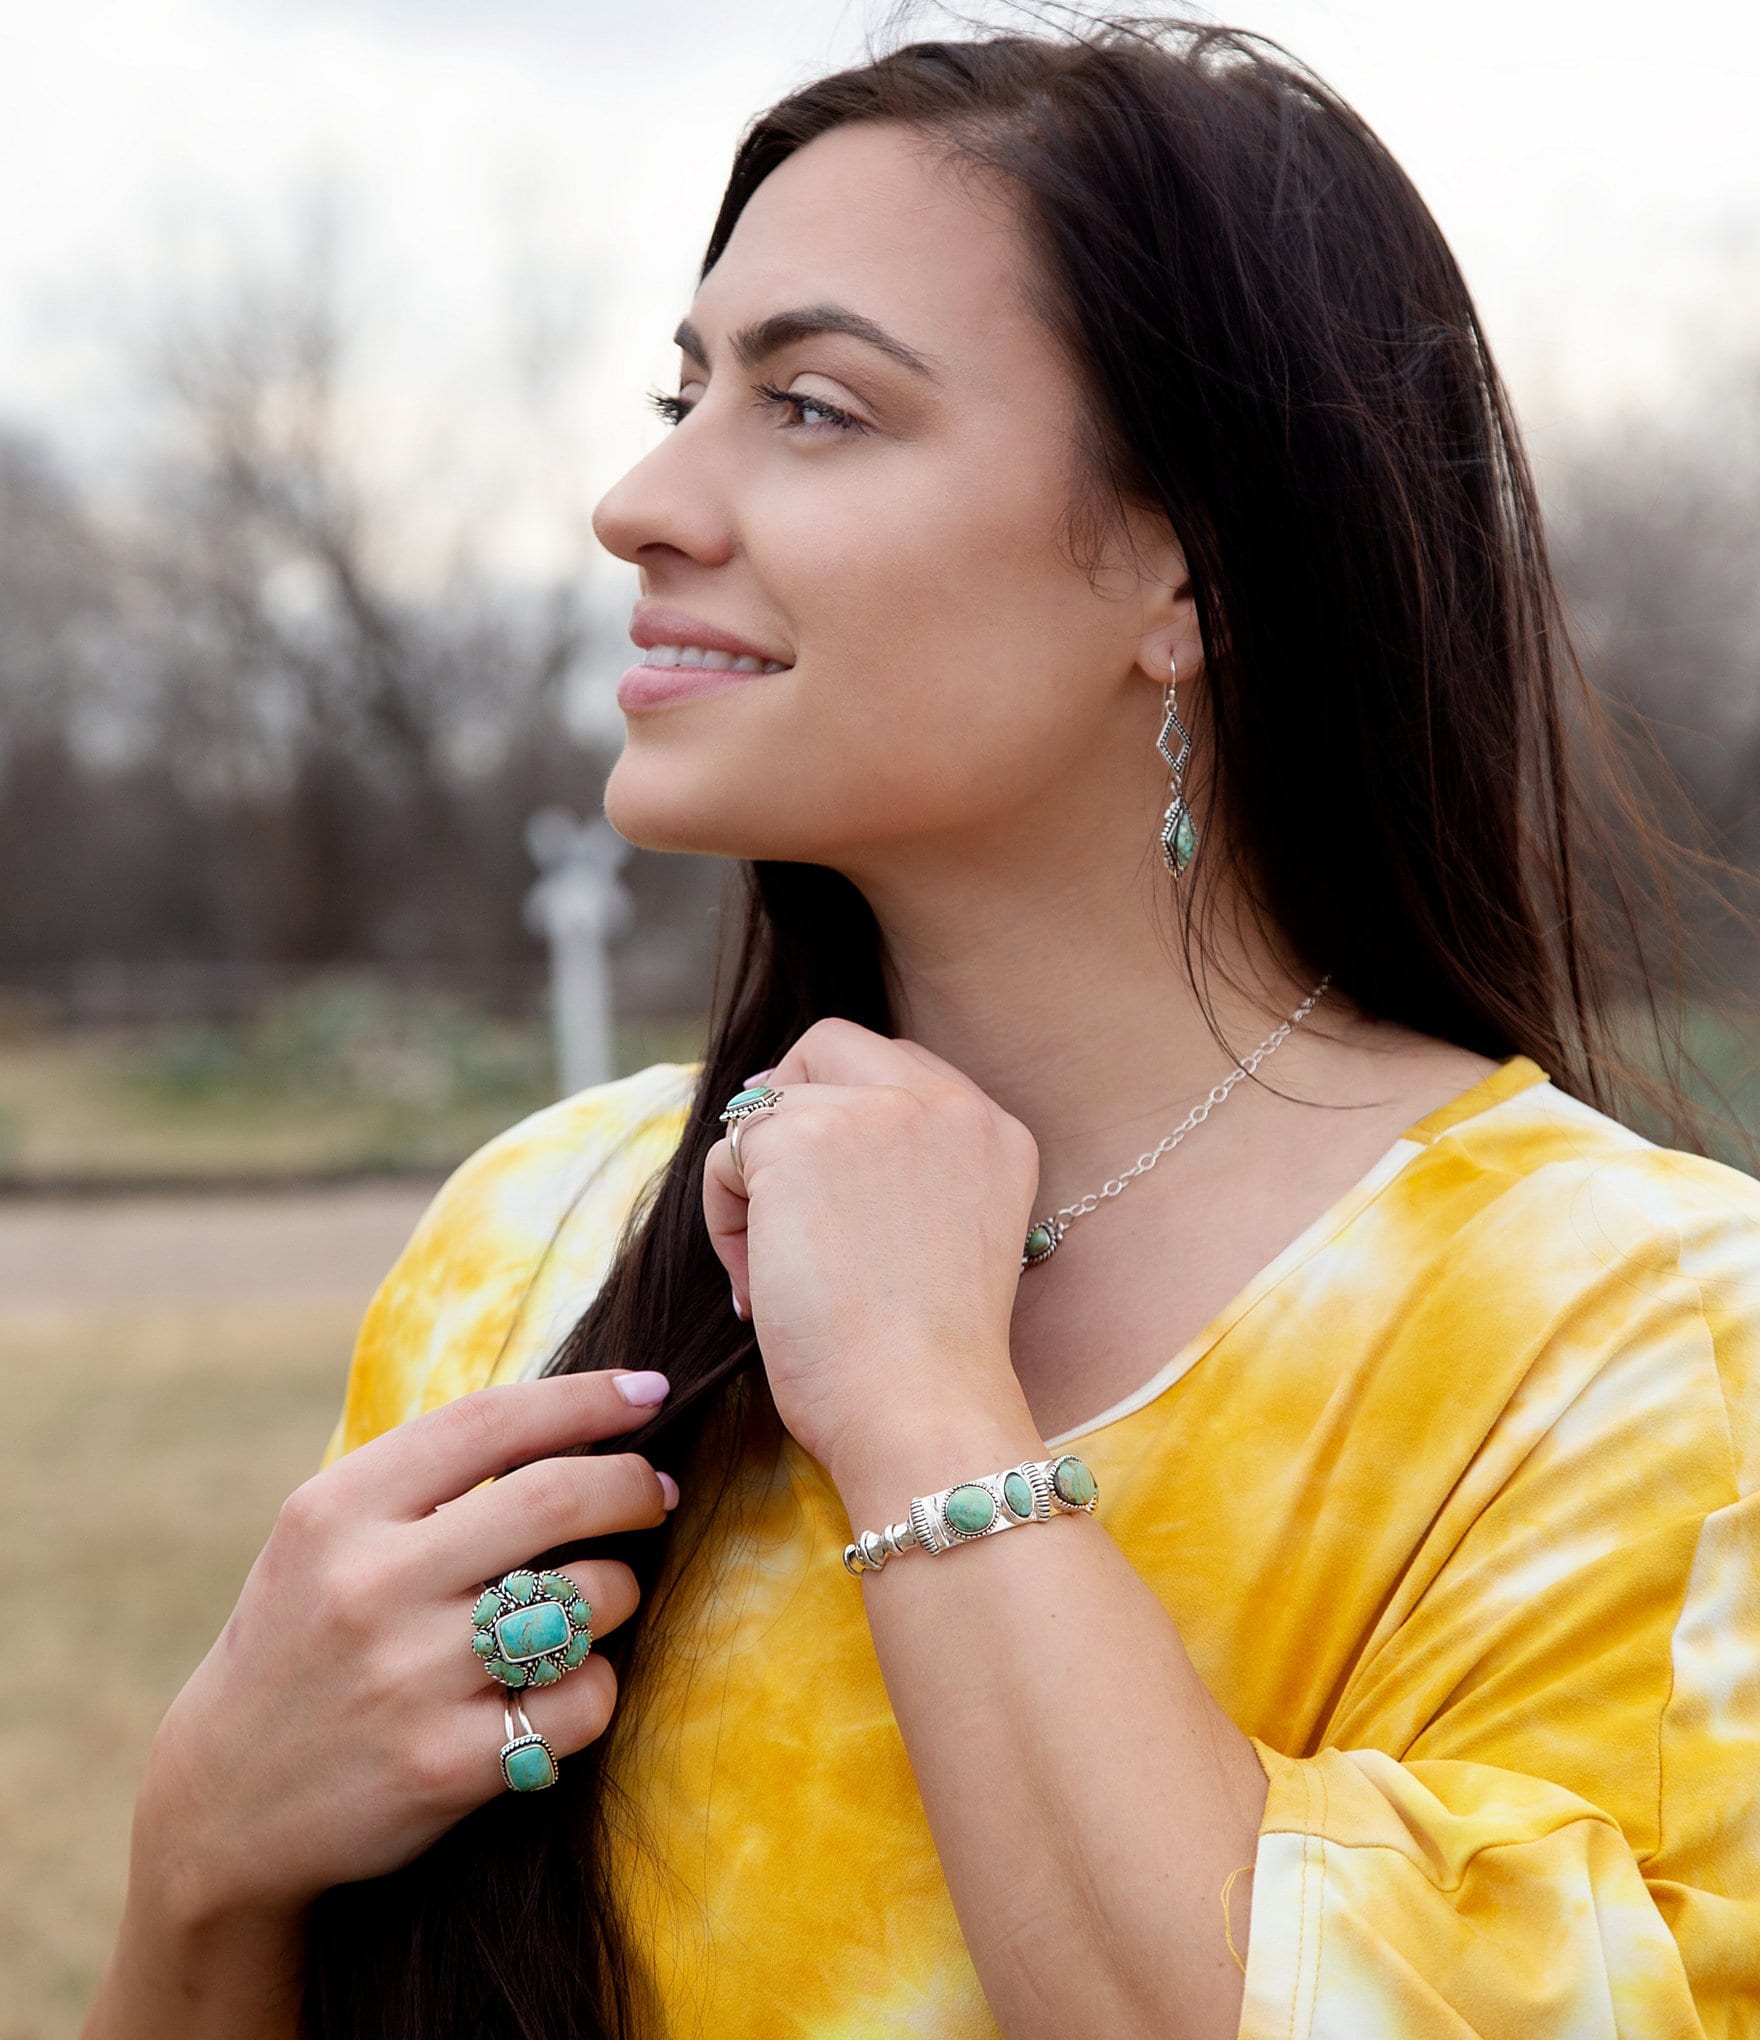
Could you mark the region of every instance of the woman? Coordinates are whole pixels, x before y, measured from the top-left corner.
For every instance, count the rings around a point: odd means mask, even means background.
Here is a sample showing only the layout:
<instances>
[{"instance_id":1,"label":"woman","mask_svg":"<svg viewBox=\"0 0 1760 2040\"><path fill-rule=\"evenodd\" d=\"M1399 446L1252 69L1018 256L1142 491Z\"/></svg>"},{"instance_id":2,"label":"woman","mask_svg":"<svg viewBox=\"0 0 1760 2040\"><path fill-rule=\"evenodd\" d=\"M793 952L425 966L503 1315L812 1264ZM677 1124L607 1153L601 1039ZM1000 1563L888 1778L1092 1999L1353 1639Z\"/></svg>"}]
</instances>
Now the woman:
<instances>
[{"instance_id":1,"label":"woman","mask_svg":"<svg viewBox=\"0 0 1760 2040\"><path fill-rule=\"evenodd\" d=\"M741 859L750 895L703 1059L597 1086L504 1133L445 1186L369 1310L329 1465L291 1498L223 1635L160 1731L137 1812L131 1897L88 2035L995 2035L1672 2036L1753 2033L1760 1979L1760 1182L1610 1114L1609 944L1578 868L1592 835L1564 734L1593 713L1565 652L1527 472L1463 284L1421 201L1363 125L1307 74L1233 32L1103 25L1085 34L918 44L790 95L743 140L661 407L678 427L598 504L598 537L642 572L609 818L637 843Z\"/></svg>"}]
</instances>

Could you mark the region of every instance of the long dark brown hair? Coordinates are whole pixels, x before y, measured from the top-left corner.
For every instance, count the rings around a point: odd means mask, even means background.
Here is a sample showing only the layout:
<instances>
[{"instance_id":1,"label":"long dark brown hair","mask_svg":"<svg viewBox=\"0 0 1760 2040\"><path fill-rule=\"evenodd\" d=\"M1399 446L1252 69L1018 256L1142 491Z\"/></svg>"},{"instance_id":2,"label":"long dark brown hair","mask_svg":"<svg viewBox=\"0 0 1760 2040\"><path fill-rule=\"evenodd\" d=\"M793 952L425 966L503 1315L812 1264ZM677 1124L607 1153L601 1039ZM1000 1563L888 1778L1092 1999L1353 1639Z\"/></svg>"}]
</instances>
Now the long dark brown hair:
<instances>
[{"instance_id":1,"label":"long dark brown hair","mask_svg":"<svg viewBox=\"0 0 1760 2040\"><path fill-rule=\"evenodd\" d=\"M1200 811L1226 816L1235 885L1264 932L1307 983L1324 969L1367 1012L1490 1056L1531 1055L1560 1087L1604 1110L1655 1107L1678 1145L1704 1145L1680 1079L1632 1055L1632 1009L1679 1059L1681 944L1674 875L1721 864L1666 837L1567 641L1528 466L1469 294L1437 226L1406 176L1356 114L1276 46L1236 30L1161 20L1081 19L1053 30L910 42L792 93L747 126L701 268L708 274L758 185L804 143L854 120L901 123L1015 198L1035 256L1034 306L1067 352L1080 398L1081 499L1059 509L1070 544L1097 541L1124 504L1158 508L1184 547L1206 650ZM402 1873L327 1893L313 1912L305 2030L326 2040L635 2040L655 2028L605 1863L610 1822L629 1813L609 1763L664 1642L671 1585L691 1569L679 1524L595 1543L636 1570L643 1605L602 1644L621 1681L612 1726L541 1800L497 1796ZM675 1387L665 1412L610 1449L644 1451L721 1509L740 1453L775 1447L776 1419L750 1329L735 1319L701 1220L700 1184L721 1101L825 1015L896 1033L878 923L852 883L818 866L752 861L731 866L735 934L718 961L701 1075L682 1141L626 1224L608 1279L551 1364L556 1370L663 1365ZM1186 908L1187 969L1214 1038L1234 1058L1191 963L1209 944ZM1651 965L1660 939L1673 977Z\"/></svg>"}]
</instances>

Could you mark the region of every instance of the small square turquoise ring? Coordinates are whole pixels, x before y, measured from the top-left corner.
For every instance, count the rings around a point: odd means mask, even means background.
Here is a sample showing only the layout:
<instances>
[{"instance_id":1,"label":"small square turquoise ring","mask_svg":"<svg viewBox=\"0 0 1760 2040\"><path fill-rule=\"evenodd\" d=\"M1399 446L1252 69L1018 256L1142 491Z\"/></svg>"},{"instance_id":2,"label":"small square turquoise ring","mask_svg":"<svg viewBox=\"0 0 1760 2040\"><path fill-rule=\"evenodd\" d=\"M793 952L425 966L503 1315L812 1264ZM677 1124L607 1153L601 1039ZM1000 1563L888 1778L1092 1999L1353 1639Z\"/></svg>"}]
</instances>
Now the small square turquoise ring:
<instances>
[{"instance_id":1,"label":"small square turquoise ring","mask_svg":"<svg viewBox=\"0 0 1760 2040\"><path fill-rule=\"evenodd\" d=\"M727 1102L719 1116L721 1122L728 1127L728 1137L731 1156L736 1172L744 1179L739 1150L739 1137L745 1120L773 1109L783 1094L780 1089L767 1085L749 1086L734 1094Z\"/></svg>"},{"instance_id":2,"label":"small square turquoise ring","mask_svg":"<svg viewBox=\"0 0 1760 2040\"><path fill-rule=\"evenodd\" d=\"M500 1767L508 1791L523 1793L545 1789L558 1782L559 1768L554 1750L545 1737L534 1729L518 1699L504 1699L504 1725L506 1740L500 1752Z\"/></svg>"}]
</instances>

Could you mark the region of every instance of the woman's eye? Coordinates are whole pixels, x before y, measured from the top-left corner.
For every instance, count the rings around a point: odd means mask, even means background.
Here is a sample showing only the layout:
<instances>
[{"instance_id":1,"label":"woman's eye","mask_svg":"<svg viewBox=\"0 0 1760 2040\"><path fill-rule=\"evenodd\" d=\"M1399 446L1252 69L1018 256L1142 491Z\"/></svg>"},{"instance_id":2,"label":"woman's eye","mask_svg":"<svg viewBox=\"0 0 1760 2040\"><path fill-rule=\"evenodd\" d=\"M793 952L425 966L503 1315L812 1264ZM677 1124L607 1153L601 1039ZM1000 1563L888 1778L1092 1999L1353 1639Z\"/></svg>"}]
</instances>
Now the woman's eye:
<instances>
[{"instance_id":1,"label":"woman's eye","mask_svg":"<svg viewBox=\"0 0 1760 2040\"><path fill-rule=\"evenodd\" d=\"M756 384L756 395L762 404L779 404L792 408L797 425L816 430L806 413L816 412L829 422L832 429L839 431L865 432L869 429L850 414L836 406L807 394L787 391L769 383Z\"/></svg>"},{"instance_id":2,"label":"woman's eye","mask_svg":"<svg viewBox=\"0 0 1760 2040\"><path fill-rule=\"evenodd\" d=\"M772 384L762 383L755 386L755 397L761 409L781 405L794 412L794 427L812 432L824 430L863 433L871 429L835 405L807 394L784 390ZM653 389L648 394L648 401L659 415L671 425L679 424L696 407L678 396Z\"/></svg>"}]
</instances>

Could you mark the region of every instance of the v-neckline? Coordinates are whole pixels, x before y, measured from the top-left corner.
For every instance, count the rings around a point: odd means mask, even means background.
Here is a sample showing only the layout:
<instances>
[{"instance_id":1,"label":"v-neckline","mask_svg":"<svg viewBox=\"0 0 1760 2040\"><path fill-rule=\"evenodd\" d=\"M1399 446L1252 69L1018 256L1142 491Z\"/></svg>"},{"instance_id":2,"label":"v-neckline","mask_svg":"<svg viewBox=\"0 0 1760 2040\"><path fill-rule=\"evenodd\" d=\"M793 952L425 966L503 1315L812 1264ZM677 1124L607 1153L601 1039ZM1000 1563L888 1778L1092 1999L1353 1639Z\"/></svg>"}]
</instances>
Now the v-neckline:
<instances>
[{"instance_id":1,"label":"v-neckline","mask_svg":"<svg viewBox=\"0 0 1760 2040\"><path fill-rule=\"evenodd\" d=\"M1153 1403L1195 1366L1266 1293L1320 1251L1417 1156L1445 1132L1530 1087L1550 1080L1549 1073L1525 1054L1515 1054L1408 1127L1363 1175L1286 1245L1186 1344L1139 1386L1096 1415L1044 1441L1048 1452L1058 1452Z\"/></svg>"}]
</instances>

